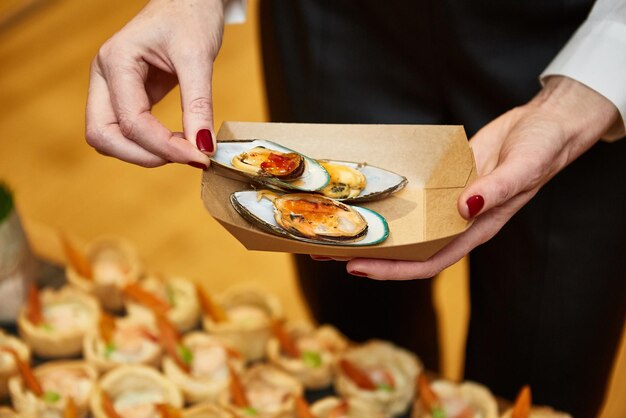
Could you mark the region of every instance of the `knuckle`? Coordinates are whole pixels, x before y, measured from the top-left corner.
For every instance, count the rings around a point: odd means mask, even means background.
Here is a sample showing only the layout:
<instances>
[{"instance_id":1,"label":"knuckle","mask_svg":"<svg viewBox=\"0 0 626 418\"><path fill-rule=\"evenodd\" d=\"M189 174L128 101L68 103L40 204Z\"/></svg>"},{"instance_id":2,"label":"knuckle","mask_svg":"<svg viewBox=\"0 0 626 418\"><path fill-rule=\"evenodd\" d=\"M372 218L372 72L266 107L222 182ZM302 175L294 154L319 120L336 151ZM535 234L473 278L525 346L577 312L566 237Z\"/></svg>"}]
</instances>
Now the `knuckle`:
<instances>
[{"instance_id":1,"label":"knuckle","mask_svg":"<svg viewBox=\"0 0 626 418\"><path fill-rule=\"evenodd\" d=\"M134 118L130 115L126 113L120 113L118 116L118 124L121 132L124 137L131 139L133 139L135 136L137 128L136 129L137 124Z\"/></svg>"},{"instance_id":2,"label":"knuckle","mask_svg":"<svg viewBox=\"0 0 626 418\"><path fill-rule=\"evenodd\" d=\"M496 180L493 185L494 191L495 201L499 203L500 202L504 202L508 200L512 195L512 185L507 182L501 179Z\"/></svg>"},{"instance_id":3,"label":"knuckle","mask_svg":"<svg viewBox=\"0 0 626 418\"><path fill-rule=\"evenodd\" d=\"M89 145L97 150L99 150L101 143L102 145L103 139L100 130L93 126L87 126L85 131L85 135L86 141Z\"/></svg>"},{"instance_id":4,"label":"knuckle","mask_svg":"<svg viewBox=\"0 0 626 418\"><path fill-rule=\"evenodd\" d=\"M103 64L109 61L114 54L115 46L114 42L109 38L99 49L96 58L99 63Z\"/></svg>"},{"instance_id":5,"label":"knuckle","mask_svg":"<svg viewBox=\"0 0 626 418\"><path fill-rule=\"evenodd\" d=\"M208 97L197 97L189 102L186 110L192 114L197 115L205 116L209 114L212 110L212 100Z\"/></svg>"}]
</instances>

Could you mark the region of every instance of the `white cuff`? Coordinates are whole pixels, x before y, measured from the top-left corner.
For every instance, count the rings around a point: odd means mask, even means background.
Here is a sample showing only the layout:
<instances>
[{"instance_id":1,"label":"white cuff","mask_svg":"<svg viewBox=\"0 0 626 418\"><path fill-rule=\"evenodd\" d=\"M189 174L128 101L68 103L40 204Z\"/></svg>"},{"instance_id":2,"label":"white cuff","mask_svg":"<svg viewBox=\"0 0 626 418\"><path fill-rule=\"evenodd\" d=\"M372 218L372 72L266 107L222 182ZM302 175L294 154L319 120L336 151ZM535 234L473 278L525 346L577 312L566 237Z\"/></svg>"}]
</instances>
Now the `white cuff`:
<instances>
[{"instance_id":1,"label":"white cuff","mask_svg":"<svg viewBox=\"0 0 626 418\"><path fill-rule=\"evenodd\" d=\"M612 102L617 108L621 116L621 125L611 129L607 139L616 139L625 135L626 109L626 22L608 19L599 20L588 20L581 26L564 47L540 76L542 82L548 77L554 75L562 75L575 79L596 91Z\"/></svg>"},{"instance_id":2,"label":"white cuff","mask_svg":"<svg viewBox=\"0 0 626 418\"><path fill-rule=\"evenodd\" d=\"M245 23L247 15L247 0L224 0L224 20L225 24L238 24Z\"/></svg>"}]
</instances>

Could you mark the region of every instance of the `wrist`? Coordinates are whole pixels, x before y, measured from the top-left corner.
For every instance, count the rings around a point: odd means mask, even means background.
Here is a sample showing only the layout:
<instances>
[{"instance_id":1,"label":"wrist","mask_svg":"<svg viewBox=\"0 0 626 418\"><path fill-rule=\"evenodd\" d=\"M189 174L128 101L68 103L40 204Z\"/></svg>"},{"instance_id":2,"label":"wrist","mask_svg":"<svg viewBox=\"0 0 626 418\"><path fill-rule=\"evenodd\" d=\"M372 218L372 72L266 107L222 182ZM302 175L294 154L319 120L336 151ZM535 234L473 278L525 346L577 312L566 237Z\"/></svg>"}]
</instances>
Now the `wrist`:
<instances>
[{"instance_id":1,"label":"wrist","mask_svg":"<svg viewBox=\"0 0 626 418\"><path fill-rule=\"evenodd\" d=\"M543 89L529 102L529 106L535 107L555 120L560 125L566 140L575 142L586 148L592 145L616 127L620 122L619 112L613 103L601 94L581 83L571 78L563 76L552 76L547 79Z\"/></svg>"}]
</instances>

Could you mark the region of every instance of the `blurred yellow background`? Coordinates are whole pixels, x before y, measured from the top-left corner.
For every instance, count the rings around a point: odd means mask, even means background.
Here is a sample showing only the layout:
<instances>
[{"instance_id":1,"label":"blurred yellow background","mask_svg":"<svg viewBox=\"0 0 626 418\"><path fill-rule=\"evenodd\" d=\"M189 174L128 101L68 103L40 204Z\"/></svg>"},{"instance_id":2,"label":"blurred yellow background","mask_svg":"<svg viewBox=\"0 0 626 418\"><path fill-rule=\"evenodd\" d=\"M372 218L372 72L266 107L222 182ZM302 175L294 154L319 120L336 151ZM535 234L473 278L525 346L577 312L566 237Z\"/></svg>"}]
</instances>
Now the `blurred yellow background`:
<instances>
[{"instance_id":1,"label":"blurred yellow background","mask_svg":"<svg viewBox=\"0 0 626 418\"><path fill-rule=\"evenodd\" d=\"M14 189L18 208L33 246L39 255L56 262L63 261L56 235L60 230L77 240L87 241L102 234L121 235L135 242L147 265L153 271L185 276L205 282L208 289L219 291L238 281L257 281L280 296L289 317L306 319L307 313L295 283L293 266L288 255L247 251L205 212L200 199L200 171L187 166L171 165L156 169L145 169L99 155L84 142L84 111L90 62L101 44L141 9L144 1L131 0L1 0L0 12L0 177ZM267 121L257 22L258 1L252 0L249 7L247 24L227 26L222 48L215 67L213 84L216 129L224 120ZM440 321L444 376L455 379L461 376L468 307L466 264L464 260L443 273L436 282L436 297ZM623 341L607 403L601 418L626 417L626 348ZM155 114L172 130L181 130L179 91L175 91L154 109Z\"/></svg>"}]
</instances>

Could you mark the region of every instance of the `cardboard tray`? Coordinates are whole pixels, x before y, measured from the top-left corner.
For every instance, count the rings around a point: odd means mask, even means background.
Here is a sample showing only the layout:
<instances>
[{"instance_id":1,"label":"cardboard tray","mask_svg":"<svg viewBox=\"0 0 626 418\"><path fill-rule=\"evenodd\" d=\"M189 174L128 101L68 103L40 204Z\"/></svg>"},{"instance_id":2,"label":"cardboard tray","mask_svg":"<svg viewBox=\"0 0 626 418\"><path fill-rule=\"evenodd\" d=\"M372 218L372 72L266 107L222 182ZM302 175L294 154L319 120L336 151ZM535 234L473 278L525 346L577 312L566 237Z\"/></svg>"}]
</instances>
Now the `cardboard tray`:
<instances>
[{"instance_id":1,"label":"cardboard tray","mask_svg":"<svg viewBox=\"0 0 626 418\"><path fill-rule=\"evenodd\" d=\"M475 163L462 126L406 125L352 125L225 122L218 131L217 140L252 139L264 139L273 141L314 158L363 162L393 171L408 178L408 184L403 190L381 201L359 204L377 211L387 219L390 231L389 238L381 244L368 247L354 247L312 244L265 233L242 218L230 205L230 195L236 191L250 189L250 185L240 180L224 177L226 173L213 165L203 175L201 188L204 205L211 215L248 249L253 250L322 255L424 261L434 254L470 225L457 212L457 197L476 174Z\"/></svg>"}]
</instances>

